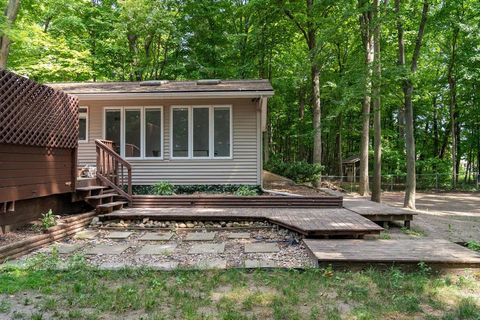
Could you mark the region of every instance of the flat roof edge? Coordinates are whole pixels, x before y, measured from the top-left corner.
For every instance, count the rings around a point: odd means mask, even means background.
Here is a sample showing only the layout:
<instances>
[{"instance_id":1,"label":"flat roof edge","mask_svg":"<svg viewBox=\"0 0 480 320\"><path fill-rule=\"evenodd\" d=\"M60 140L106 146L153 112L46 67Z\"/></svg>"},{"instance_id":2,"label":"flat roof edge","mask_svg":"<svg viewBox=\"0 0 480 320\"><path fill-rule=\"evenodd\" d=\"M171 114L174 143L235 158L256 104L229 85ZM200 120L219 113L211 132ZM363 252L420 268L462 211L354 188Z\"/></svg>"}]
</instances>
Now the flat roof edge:
<instances>
[{"instance_id":1,"label":"flat roof edge","mask_svg":"<svg viewBox=\"0 0 480 320\"><path fill-rule=\"evenodd\" d=\"M149 99L170 99L177 98L186 99L209 98L251 98L270 97L274 95L274 91L268 90L263 91L258 90L254 91L220 91L208 92L188 91L178 92L180 91L170 92L113 92L107 93L103 92L93 93L81 93L69 92L70 95L76 96L81 100L126 100Z\"/></svg>"}]
</instances>

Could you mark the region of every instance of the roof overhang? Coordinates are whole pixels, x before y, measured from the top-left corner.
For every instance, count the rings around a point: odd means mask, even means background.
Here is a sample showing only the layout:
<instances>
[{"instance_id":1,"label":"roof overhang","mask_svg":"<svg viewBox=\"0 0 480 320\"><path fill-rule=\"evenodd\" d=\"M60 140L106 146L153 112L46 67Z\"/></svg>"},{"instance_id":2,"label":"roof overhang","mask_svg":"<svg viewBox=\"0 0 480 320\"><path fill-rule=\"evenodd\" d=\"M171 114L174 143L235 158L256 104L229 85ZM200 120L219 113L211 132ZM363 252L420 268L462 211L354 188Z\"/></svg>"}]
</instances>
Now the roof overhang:
<instances>
[{"instance_id":1,"label":"roof overhang","mask_svg":"<svg viewBox=\"0 0 480 320\"><path fill-rule=\"evenodd\" d=\"M110 93L107 92L103 93L81 93L69 92L69 93L78 97L82 101L94 101L117 100L133 100L164 99L162 100L171 99L197 99L220 98L229 98L233 99L238 98L267 98L273 96L274 91L218 91L214 92L132 92Z\"/></svg>"}]
</instances>

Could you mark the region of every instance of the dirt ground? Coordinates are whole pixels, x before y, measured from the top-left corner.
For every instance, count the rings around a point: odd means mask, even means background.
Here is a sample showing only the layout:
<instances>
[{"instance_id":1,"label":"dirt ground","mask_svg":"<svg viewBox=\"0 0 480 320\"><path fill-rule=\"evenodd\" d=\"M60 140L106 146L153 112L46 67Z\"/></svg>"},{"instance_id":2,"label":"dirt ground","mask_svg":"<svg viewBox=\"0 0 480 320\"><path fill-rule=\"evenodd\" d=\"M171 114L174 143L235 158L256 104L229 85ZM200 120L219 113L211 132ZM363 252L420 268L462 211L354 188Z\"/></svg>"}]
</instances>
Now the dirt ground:
<instances>
[{"instance_id":1,"label":"dirt ground","mask_svg":"<svg viewBox=\"0 0 480 320\"><path fill-rule=\"evenodd\" d=\"M417 193L416 197L417 215L413 220L412 228L421 230L428 236L439 238L444 238L456 242L465 242L473 240L480 243L480 192L451 192L445 193ZM381 196L384 203L394 206L403 207L404 192L386 192Z\"/></svg>"}]
</instances>

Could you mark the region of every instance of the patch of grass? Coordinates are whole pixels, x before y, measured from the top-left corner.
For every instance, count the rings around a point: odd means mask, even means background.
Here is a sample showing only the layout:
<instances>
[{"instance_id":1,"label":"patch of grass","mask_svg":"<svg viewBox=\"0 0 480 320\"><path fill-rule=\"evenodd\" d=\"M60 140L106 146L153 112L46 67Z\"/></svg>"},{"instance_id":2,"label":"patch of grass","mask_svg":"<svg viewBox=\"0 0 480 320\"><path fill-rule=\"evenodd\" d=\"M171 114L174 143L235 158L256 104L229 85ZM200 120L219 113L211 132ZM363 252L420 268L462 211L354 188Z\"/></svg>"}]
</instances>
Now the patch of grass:
<instances>
[{"instance_id":1,"label":"patch of grass","mask_svg":"<svg viewBox=\"0 0 480 320\"><path fill-rule=\"evenodd\" d=\"M461 299L458 305L453 312L447 314L442 318L445 320L476 320L480 319L480 306L475 302L473 298L469 297Z\"/></svg>"},{"instance_id":2,"label":"patch of grass","mask_svg":"<svg viewBox=\"0 0 480 320\"><path fill-rule=\"evenodd\" d=\"M472 240L468 242L467 243L466 247L474 251L480 251L480 243L476 241Z\"/></svg>"},{"instance_id":3,"label":"patch of grass","mask_svg":"<svg viewBox=\"0 0 480 320\"><path fill-rule=\"evenodd\" d=\"M0 313L9 313L10 311L11 306L10 302L4 299L0 301Z\"/></svg>"},{"instance_id":4,"label":"patch of grass","mask_svg":"<svg viewBox=\"0 0 480 320\"><path fill-rule=\"evenodd\" d=\"M414 237L424 237L425 235L425 234L422 230L411 228L402 227L401 230L403 233Z\"/></svg>"},{"instance_id":5,"label":"patch of grass","mask_svg":"<svg viewBox=\"0 0 480 320\"><path fill-rule=\"evenodd\" d=\"M389 240L391 239L391 235L387 232L386 231L382 231L379 236L379 239Z\"/></svg>"},{"instance_id":6,"label":"patch of grass","mask_svg":"<svg viewBox=\"0 0 480 320\"><path fill-rule=\"evenodd\" d=\"M18 297L15 304L6 299L12 305L20 305L26 297L42 295L37 311L46 312L26 316L41 319L47 315L67 319L98 319L105 315L115 318L178 319L332 319L353 318L360 319L411 318L423 312L425 306L446 319L474 319L479 310L473 297L480 294L480 284L472 277L457 277L436 275L426 266L419 266L415 272L406 272L396 268L381 270L372 268L362 271L338 271L330 267L325 269L293 270L234 270L212 271L177 270L170 272L155 271L141 268L112 271L102 271L80 263L64 272L38 266L44 266L38 259L26 269L11 267L0 272L0 295ZM445 300L459 302L445 307Z\"/></svg>"}]
</instances>

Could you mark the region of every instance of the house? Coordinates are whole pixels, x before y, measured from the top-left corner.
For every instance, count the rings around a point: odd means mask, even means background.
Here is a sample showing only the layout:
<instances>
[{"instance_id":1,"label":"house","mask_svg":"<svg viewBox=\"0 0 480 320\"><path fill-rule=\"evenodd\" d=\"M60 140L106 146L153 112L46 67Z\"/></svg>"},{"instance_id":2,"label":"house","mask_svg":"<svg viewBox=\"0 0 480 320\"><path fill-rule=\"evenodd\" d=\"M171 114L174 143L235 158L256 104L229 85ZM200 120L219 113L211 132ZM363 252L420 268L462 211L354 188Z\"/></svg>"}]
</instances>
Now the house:
<instances>
[{"instance_id":1,"label":"house","mask_svg":"<svg viewBox=\"0 0 480 320\"><path fill-rule=\"evenodd\" d=\"M115 151L132 165L132 185L150 185L160 181L167 181L173 184L234 184L261 185L262 159L262 133L266 125L267 101L274 93L270 83L265 80L200 80L196 81L172 81L61 83L48 84L55 89L58 89L79 98L79 126L78 167L95 166L97 158L95 140L102 139L113 141Z\"/></svg>"}]
</instances>

